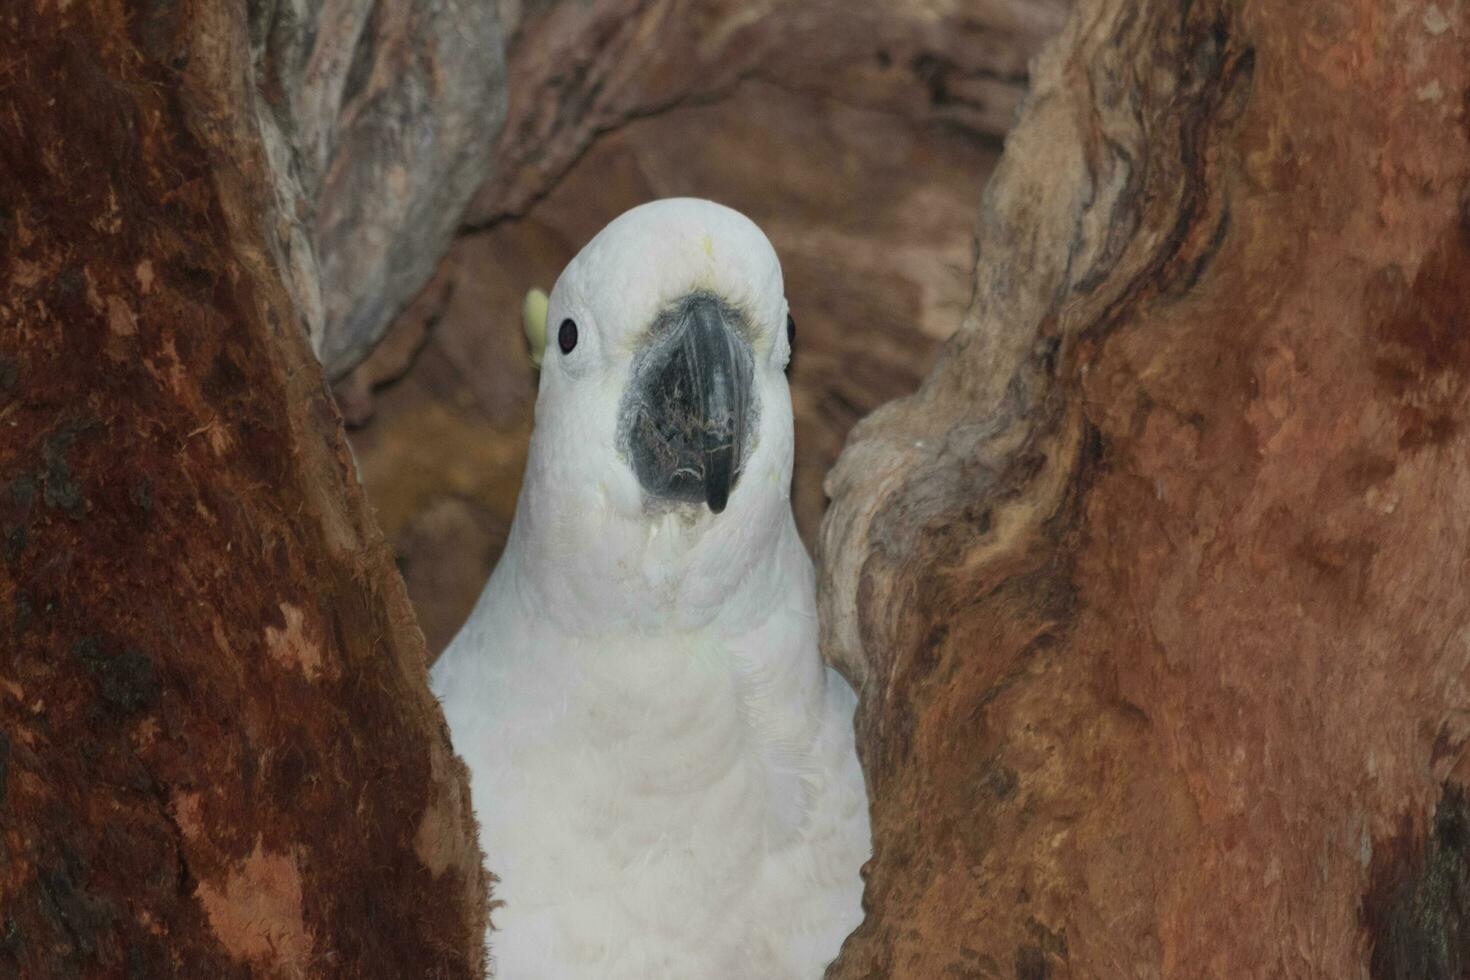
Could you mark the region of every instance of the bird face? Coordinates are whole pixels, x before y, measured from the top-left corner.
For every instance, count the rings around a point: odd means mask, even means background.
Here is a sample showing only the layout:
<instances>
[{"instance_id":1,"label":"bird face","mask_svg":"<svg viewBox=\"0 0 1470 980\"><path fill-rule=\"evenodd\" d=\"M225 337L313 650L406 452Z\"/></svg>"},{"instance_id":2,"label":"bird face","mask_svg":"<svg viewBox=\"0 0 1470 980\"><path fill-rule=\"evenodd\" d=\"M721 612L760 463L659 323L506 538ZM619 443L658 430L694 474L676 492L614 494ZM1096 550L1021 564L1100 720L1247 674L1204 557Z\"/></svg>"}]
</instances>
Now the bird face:
<instances>
[{"instance_id":1,"label":"bird face","mask_svg":"<svg viewBox=\"0 0 1470 980\"><path fill-rule=\"evenodd\" d=\"M783 499L790 485L791 405L783 373L791 348L779 263L767 239L754 224L733 210L705 201L672 198L636 208L613 221L568 265L551 295L535 436L563 443L558 452L575 453L564 469L576 468L601 491L603 504L626 515L720 515L752 477L775 476Z\"/></svg>"}]
</instances>

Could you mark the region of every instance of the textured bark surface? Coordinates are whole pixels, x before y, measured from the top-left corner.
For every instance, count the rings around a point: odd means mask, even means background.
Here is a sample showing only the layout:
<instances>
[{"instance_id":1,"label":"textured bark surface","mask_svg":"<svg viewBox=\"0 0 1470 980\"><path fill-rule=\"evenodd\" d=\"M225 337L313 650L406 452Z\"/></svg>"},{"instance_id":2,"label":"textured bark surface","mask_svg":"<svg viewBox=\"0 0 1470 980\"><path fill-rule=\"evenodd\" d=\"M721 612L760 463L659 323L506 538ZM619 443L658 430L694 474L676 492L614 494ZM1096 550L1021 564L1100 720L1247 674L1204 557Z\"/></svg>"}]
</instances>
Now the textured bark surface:
<instances>
[{"instance_id":1,"label":"textured bark surface","mask_svg":"<svg viewBox=\"0 0 1470 980\"><path fill-rule=\"evenodd\" d=\"M27 977L472 977L480 974L485 895L462 768L450 753L441 713L425 686L423 639L353 478L337 415L272 249L274 176L254 124L248 24L236 4L202 1L141 6L23 1L0 10L0 382L0 975Z\"/></svg>"},{"instance_id":2,"label":"textured bark surface","mask_svg":"<svg viewBox=\"0 0 1470 980\"><path fill-rule=\"evenodd\" d=\"M329 376L341 375L364 357L435 269L473 192L484 181L505 109L504 49L496 0L250 0L250 61L241 65L253 82L249 109L257 118L272 171L278 220L271 244Z\"/></svg>"},{"instance_id":3,"label":"textured bark surface","mask_svg":"<svg viewBox=\"0 0 1470 980\"><path fill-rule=\"evenodd\" d=\"M835 98L853 106L896 113L917 121L940 121L998 138L1008 130L1025 89L1028 59L1058 28L1067 0L748 0L596 0L590 2L529 2L507 15L507 31L515 34L508 72L510 105L496 156L498 173L480 190L467 218L473 225L524 212L599 135L631 120L679 106L719 100L741 81L758 79L787 90ZM692 146L684 158L693 164L704 151Z\"/></svg>"},{"instance_id":4,"label":"textured bark surface","mask_svg":"<svg viewBox=\"0 0 1470 980\"><path fill-rule=\"evenodd\" d=\"M498 557L514 509L537 381L524 356L518 309L527 287L550 287L562 267L602 225L629 207L656 197L691 194L722 200L750 214L769 233L782 257L799 332L791 375L798 428L794 499L799 527L811 543L825 506L821 484L853 422L880 404L913 391L932 363L937 344L957 326L970 296L974 215L1002 133L1024 86L1025 61L1064 18L1061 4L966 4L960 11L930 4L758 5L759 18L731 3L627 4L560 3L525 12L510 50L511 110L495 174L480 194L475 216L429 286L379 349L337 389L349 418L368 424L353 433L353 446L378 517L394 547L432 651L440 648L459 627Z\"/></svg>"},{"instance_id":5,"label":"textured bark surface","mask_svg":"<svg viewBox=\"0 0 1470 980\"><path fill-rule=\"evenodd\" d=\"M984 198L974 307L919 393L861 422L829 482L834 498L821 538L825 646L862 685L858 735L874 801L875 856L870 866L866 919L832 977L1285 977L1462 978L1470 967L1470 824L1463 787L1470 774L1469 454L1470 256L1467 21L1461 5L1418 3L1309 4L1084 0L1033 78L1034 92Z\"/></svg>"}]
</instances>

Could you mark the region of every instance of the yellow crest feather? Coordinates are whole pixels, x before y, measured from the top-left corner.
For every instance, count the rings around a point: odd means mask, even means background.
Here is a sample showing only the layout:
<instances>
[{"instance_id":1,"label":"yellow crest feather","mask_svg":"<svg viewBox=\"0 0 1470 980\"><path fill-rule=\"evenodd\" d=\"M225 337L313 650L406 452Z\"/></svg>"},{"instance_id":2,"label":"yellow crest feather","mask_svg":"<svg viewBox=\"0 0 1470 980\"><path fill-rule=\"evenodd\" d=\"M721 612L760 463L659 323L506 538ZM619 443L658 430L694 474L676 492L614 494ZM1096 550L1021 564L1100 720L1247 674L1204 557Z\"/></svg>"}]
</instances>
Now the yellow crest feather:
<instances>
[{"instance_id":1,"label":"yellow crest feather","mask_svg":"<svg viewBox=\"0 0 1470 980\"><path fill-rule=\"evenodd\" d=\"M538 288L532 288L525 296L522 311L523 328L528 345L530 362L537 368L541 366L547 341L547 320L549 300L547 293Z\"/></svg>"}]
</instances>

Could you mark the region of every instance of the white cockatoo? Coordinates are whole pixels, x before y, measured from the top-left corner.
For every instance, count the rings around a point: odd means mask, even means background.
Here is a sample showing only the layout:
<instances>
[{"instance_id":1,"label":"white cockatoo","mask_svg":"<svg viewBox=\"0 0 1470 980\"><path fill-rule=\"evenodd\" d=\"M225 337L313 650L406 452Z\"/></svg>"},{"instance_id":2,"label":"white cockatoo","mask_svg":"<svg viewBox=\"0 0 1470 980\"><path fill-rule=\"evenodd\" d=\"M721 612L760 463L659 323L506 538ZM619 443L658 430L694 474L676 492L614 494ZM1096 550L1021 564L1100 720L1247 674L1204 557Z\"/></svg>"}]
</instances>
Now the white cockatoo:
<instances>
[{"instance_id":1,"label":"white cockatoo","mask_svg":"<svg viewBox=\"0 0 1470 980\"><path fill-rule=\"evenodd\" d=\"M547 336L527 469L507 547L469 620L431 672L457 749L467 763L486 863L500 877L490 955L500 980L818 979L862 917L860 867L871 852L867 797L854 746L852 689L820 660L812 564L797 533L789 501L793 462L793 414L785 373L793 330L777 255L758 226L734 210L702 200L670 199L639 206L613 221L565 268L546 305Z\"/></svg>"}]
</instances>

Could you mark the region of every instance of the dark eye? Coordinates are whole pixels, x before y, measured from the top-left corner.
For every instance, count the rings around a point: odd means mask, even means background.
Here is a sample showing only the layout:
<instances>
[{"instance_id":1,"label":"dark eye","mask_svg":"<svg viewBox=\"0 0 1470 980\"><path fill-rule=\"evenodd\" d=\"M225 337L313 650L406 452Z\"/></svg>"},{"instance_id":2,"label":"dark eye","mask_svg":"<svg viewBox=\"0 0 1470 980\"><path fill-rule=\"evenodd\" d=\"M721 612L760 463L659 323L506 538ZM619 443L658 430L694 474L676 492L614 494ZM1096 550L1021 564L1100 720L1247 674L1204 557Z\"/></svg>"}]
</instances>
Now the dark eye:
<instances>
[{"instance_id":1,"label":"dark eye","mask_svg":"<svg viewBox=\"0 0 1470 980\"><path fill-rule=\"evenodd\" d=\"M558 343L563 355L568 354L575 348L578 338L577 326L573 320L569 318L561 322L558 333Z\"/></svg>"},{"instance_id":2,"label":"dark eye","mask_svg":"<svg viewBox=\"0 0 1470 980\"><path fill-rule=\"evenodd\" d=\"M795 337L796 327L793 317L788 313L787 324L788 346L793 346Z\"/></svg>"}]
</instances>

